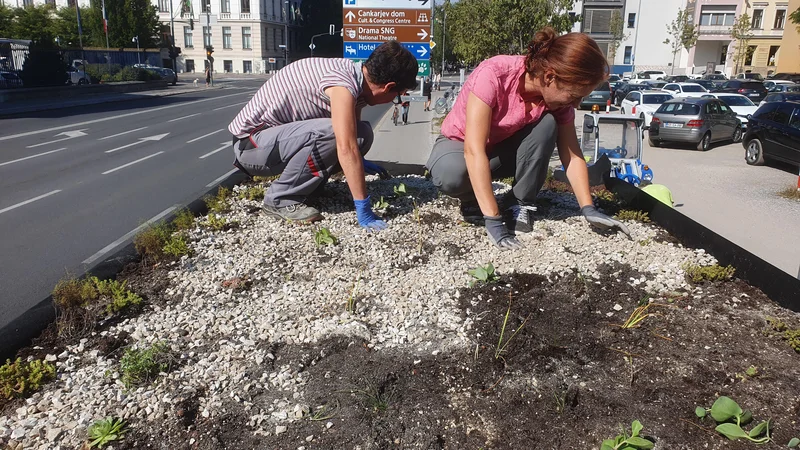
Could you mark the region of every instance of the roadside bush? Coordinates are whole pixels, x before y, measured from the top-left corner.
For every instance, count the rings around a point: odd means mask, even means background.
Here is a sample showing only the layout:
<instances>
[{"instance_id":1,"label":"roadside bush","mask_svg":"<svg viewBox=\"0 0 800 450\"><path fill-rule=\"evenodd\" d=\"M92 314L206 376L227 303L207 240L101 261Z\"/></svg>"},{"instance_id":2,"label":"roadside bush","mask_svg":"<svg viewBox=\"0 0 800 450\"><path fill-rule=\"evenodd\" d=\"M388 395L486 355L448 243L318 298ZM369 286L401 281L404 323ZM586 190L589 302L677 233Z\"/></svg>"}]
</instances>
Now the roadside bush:
<instances>
[{"instance_id":1,"label":"roadside bush","mask_svg":"<svg viewBox=\"0 0 800 450\"><path fill-rule=\"evenodd\" d=\"M260 201L264 199L265 194L265 190L263 186L259 185L252 185L254 186L249 186L242 190L238 194L238 199L245 199L255 201Z\"/></svg>"},{"instance_id":2,"label":"roadside bush","mask_svg":"<svg viewBox=\"0 0 800 450\"><path fill-rule=\"evenodd\" d=\"M161 372L166 372L170 370L174 362L174 357L166 344L162 342L158 342L149 347L140 349L127 349L120 361L120 371L122 375L121 380L125 386L129 388L153 382Z\"/></svg>"},{"instance_id":3,"label":"roadside bush","mask_svg":"<svg viewBox=\"0 0 800 450\"><path fill-rule=\"evenodd\" d=\"M180 232L169 237L163 248L163 253L177 258L187 255L191 256L192 252L186 241L185 236Z\"/></svg>"},{"instance_id":4,"label":"roadside bush","mask_svg":"<svg viewBox=\"0 0 800 450\"><path fill-rule=\"evenodd\" d=\"M67 66L63 61L60 53L56 47L45 39L41 41L35 41L31 42L28 54L23 65L23 69L21 75L25 87L63 86L67 80Z\"/></svg>"},{"instance_id":5,"label":"roadside bush","mask_svg":"<svg viewBox=\"0 0 800 450\"><path fill-rule=\"evenodd\" d=\"M110 314L115 314L134 306L140 306L142 302L142 298L126 288L127 280L121 283L116 280L100 280L96 277L92 277L88 280L95 285L97 293L101 296L107 298L109 302L106 306L106 312Z\"/></svg>"},{"instance_id":6,"label":"roadside bush","mask_svg":"<svg viewBox=\"0 0 800 450\"><path fill-rule=\"evenodd\" d=\"M187 208L182 208L176 215L172 223L176 230L180 231L187 230L194 228L194 217L191 211Z\"/></svg>"},{"instance_id":7,"label":"roadside bush","mask_svg":"<svg viewBox=\"0 0 800 450\"><path fill-rule=\"evenodd\" d=\"M0 392L5 400L17 397L24 397L37 390L45 383L51 380L55 377L55 367L47 361L41 360L35 360L28 362L23 362L19 357L13 362L9 359L4 365L0 366Z\"/></svg>"},{"instance_id":8,"label":"roadside bush","mask_svg":"<svg viewBox=\"0 0 800 450\"><path fill-rule=\"evenodd\" d=\"M220 187L215 196L207 196L203 198L209 211L216 214L222 214L230 210L230 205L228 200L231 195L231 190L225 187Z\"/></svg>"},{"instance_id":9,"label":"roadside bush","mask_svg":"<svg viewBox=\"0 0 800 450\"><path fill-rule=\"evenodd\" d=\"M171 236L171 230L168 224L161 222L148 227L134 238L134 246L137 252L145 261L152 262L156 262L162 260L164 255L164 248Z\"/></svg>"},{"instance_id":10,"label":"roadside bush","mask_svg":"<svg viewBox=\"0 0 800 450\"><path fill-rule=\"evenodd\" d=\"M735 274L735 268L731 266L722 267L717 264L709 266L688 265L685 269L686 275L691 282L695 283L721 281L729 280Z\"/></svg>"},{"instance_id":11,"label":"roadside bush","mask_svg":"<svg viewBox=\"0 0 800 450\"><path fill-rule=\"evenodd\" d=\"M66 309L85 306L91 301L97 299L97 293L91 283L87 283L86 280L80 280L71 276L67 276L59 281L52 292L53 302L61 309Z\"/></svg>"},{"instance_id":12,"label":"roadside bush","mask_svg":"<svg viewBox=\"0 0 800 450\"><path fill-rule=\"evenodd\" d=\"M101 80L104 82L116 82L139 81L144 81L157 80L162 78L156 72L152 72L144 69L136 68L129 66L121 68L118 72L106 72L101 75Z\"/></svg>"}]
</instances>

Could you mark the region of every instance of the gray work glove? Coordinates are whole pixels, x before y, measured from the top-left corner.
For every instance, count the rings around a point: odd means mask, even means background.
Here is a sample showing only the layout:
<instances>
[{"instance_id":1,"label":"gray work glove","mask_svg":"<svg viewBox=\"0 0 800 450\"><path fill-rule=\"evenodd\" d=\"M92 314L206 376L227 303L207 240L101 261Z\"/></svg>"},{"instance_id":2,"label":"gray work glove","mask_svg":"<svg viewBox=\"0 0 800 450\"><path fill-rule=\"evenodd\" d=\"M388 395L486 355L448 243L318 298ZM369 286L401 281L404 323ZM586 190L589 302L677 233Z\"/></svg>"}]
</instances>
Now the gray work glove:
<instances>
[{"instance_id":1,"label":"gray work glove","mask_svg":"<svg viewBox=\"0 0 800 450\"><path fill-rule=\"evenodd\" d=\"M516 238L510 234L503 221L503 216L484 216L485 225L488 237L494 245L502 250L513 250L522 248L522 246Z\"/></svg>"},{"instance_id":2,"label":"gray work glove","mask_svg":"<svg viewBox=\"0 0 800 450\"><path fill-rule=\"evenodd\" d=\"M608 230L613 228L617 228L630 238L631 238L630 232L624 224L601 213L592 205L588 205L581 208L582 214L591 225L603 231Z\"/></svg>"}]
</instances>

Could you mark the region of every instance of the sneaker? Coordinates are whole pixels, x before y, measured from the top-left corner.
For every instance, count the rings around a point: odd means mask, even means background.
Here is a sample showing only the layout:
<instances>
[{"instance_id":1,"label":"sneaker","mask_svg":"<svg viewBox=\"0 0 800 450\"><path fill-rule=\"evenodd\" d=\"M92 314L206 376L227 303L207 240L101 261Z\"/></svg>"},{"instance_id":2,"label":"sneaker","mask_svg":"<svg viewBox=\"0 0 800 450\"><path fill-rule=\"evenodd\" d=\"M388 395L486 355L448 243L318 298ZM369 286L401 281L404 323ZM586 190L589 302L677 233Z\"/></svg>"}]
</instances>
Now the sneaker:
<instances>
[{"instance_id":1,"label":"sneaker","mask_svg":"<svg viewBox=\"0 0 800 450\"><path fill-rule=\"evenodd\" d=\"M266 204L262 205L262 210L268 215L292 222L310 223L324 219L319 210L313 207L300 203L295 204L283 207L277 207Z\"/></svg>"},{"instance_id":2,"label":"sneaker","mask_svg":"<svg viewBox=\"0 0 800 450\"><path fill-rule=\"evenodd\" d=\"M484 225L484 217L476 200L466 200L468 201L461 200L460 211L462 215L463 221L471 224L480 226Z\"/></svg>"},{"instance_id":3,"label":"sneaker","mask_svg":"<svg viewBox=\"0 0 800 450\"><path fill-rule=\"evenodd\" d=\"M537 210L535 206L518 204L513 204L504 211L504 215L508 229L512 232L528 233L533 231L533 221L532 214Z\"/></svg>"}]
</instances>

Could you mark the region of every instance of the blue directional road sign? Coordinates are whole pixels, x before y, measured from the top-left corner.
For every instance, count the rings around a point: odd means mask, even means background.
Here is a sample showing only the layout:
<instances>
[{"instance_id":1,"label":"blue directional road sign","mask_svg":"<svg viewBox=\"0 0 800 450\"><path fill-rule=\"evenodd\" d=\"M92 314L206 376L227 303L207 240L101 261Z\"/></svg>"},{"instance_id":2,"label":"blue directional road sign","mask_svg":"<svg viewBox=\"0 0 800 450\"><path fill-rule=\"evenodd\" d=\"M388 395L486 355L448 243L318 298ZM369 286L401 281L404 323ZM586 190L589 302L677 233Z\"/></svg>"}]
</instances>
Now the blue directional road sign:
<instances>
[{"instance_id":1,"label":"blue directional road sign","mask_svg":"<svg viewBox=\"0 0 800 450\"><path fill-rule=\"evenodd\" d=\"M372 52L382 43L380 42L345 42L343 49L344 57L352 59L367 59Z\"/></svg>"},{"instance_id":2,"label":"blue directional road sign","mask_svg":"<svg viewBox=\"0 0 800 450\"><path fill-rule=\"evenodd\" d=\"M412 55L413 53L417 60L430 60L430 43L401 43L404 47L411 51Z\"/></svg>"}]
</instances>

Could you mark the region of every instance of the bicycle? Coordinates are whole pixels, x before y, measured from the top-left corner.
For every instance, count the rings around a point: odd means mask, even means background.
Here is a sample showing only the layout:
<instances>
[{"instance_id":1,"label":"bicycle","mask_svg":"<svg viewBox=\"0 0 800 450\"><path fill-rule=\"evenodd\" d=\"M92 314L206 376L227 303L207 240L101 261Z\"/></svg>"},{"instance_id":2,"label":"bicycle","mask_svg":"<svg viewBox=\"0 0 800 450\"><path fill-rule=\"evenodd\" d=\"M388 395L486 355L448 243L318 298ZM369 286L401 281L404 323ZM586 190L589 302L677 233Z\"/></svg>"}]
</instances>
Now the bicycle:
<instances>
[{"instance_id":1,"label":"bicycle","mask_svg":"<svg viewBox=\"0 0 800 450\"><path fill-rule=\"evenodd\" d=\"M402 102L401 96L399 95L395 98L394 98L392 102L394 106L393 108L392 119L394 125L396 126L398 125L399 115L399 111L398 107Z\"/></svg>"},{"instance_id":2,"label":"bicycle","mask_svg":"<svg viewBox=\"0 0 800 450\"><path fill-rule=\"evenodd\" d=\"M437 99L434 107L435 111L439 114L447 114L452 108L455 102L460 89L456 89L454 85L451 85L441 98Z\"/></svg>"}]
</instances>

